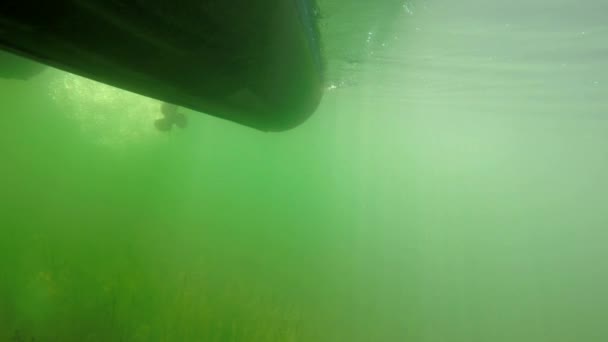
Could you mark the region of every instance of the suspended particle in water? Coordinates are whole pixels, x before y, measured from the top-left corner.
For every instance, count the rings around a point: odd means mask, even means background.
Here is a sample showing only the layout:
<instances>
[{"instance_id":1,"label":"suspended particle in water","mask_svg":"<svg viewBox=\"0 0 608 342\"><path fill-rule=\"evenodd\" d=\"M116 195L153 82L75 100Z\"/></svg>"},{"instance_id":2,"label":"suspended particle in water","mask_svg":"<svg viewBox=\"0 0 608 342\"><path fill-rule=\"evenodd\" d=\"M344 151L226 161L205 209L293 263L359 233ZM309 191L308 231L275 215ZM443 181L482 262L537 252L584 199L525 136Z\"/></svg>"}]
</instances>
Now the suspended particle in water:
<instances>
[{"instance_id":1,"label":"suspended particle in water","mask_svg":"<svg viewBox=\"0 0 608 342\"><path fill-rule=\"evenodd\" d=\"M404 2L402 6L406 14L411 15L409 16L414 15L413 7L408 1Z\"/></svg>"}]
</instances>

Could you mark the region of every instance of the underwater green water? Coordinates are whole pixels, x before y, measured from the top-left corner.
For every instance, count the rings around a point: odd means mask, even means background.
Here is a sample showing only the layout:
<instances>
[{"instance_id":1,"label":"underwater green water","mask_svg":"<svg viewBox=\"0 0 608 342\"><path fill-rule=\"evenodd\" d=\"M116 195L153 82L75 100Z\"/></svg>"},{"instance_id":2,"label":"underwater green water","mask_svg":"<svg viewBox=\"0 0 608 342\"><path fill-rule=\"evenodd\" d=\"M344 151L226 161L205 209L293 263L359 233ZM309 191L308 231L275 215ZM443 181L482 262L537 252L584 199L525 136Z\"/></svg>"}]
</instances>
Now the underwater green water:
<instances>
[{"instance_id":1,"label":"underwater green water","mask_svg":"<svg viewBox=\"0 0 608 342\"><path fill-rule=\"evenodd\" d=\"M189 127L167 133L156 131L153 121L161 116L158 102L49 68L27 81L0 78L0 341L184 341L471 342L606 341L608 309L608 118L608 4L601 1L454 1L438 0L359 2L321 0L323 42L328 66L327 91L319 109L304 125L284 133L264 133L187 110Z\"/></svg>"}]
</instances>

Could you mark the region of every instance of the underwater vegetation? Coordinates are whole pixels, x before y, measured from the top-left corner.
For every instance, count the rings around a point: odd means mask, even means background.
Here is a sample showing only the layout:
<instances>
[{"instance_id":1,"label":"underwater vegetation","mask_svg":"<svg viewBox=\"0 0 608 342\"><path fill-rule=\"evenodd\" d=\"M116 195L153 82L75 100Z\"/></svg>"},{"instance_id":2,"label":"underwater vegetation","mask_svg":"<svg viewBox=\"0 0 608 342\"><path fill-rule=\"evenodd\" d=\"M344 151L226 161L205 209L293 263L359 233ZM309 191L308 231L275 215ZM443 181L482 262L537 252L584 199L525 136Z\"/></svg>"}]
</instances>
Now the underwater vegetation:
<instances>
[{"instance_id":1,"label":"underwater vegetation","mask_svg":"<svg viewBox=\"0 0 608 342\"><path fill-rule=\"evenodd\" d=\"M48 341L256 341L299 341L304 333L300 309L276 298L257 296L247 289L245 284L223 284L222 289L212 289L201 274L182 274L179 282L162 285L153 285L136 276L124 278L120 280L94 279L92 275L76 274L59 276L51 272L41 272L31 279L30 287L21 291L27 297L12 303L12 314L19 313L20 320L5 322L0 326L0 339L13 342ZM45 316L44 320L35 319L40 314ZM22 319L29 315L29 320Z\"/></svg>"}]
</instances>

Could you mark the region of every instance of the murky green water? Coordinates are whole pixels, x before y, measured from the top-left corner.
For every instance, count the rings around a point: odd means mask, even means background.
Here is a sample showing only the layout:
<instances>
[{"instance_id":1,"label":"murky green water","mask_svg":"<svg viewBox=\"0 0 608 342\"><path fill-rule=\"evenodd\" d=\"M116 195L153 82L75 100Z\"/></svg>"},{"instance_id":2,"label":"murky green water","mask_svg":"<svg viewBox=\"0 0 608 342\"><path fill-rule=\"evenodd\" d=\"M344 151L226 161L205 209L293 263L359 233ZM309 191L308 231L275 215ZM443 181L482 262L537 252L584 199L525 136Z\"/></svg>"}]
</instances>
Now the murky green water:
<instances>
[{"instance_id":1,"label":"murky green water","mask_svg":"<svg viewBox=\"0 0 608 342\"><path fill-rule=\"evenodd\" d=\"M156 131L152 122L160 116L159 103L49 68L29 81L0 80L0 341L415 341L531 341L607 341L608 275L606 248L608 241L608 47L608 2L598 1L411 1L354 2L323 0L322 28L328 65L328 90L319 111L301 127L281 134L266 134L189 111L189 128L167 134Z\"/></svg>"}]
</instances>

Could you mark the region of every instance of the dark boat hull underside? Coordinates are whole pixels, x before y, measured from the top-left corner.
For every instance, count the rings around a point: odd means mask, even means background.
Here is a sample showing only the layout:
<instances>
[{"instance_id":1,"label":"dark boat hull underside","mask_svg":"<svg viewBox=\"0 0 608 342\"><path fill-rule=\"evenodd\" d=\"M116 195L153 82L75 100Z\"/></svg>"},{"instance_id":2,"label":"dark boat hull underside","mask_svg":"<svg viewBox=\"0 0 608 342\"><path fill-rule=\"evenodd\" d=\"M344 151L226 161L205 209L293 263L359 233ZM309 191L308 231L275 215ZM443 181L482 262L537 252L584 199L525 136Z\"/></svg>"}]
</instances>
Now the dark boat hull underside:
<instances>
[{"instance_id":1,"label":"dark boat hull underside","mask_svg":"<svg viewBox=\"0 0 608 342\"><path fill-rule=\"evenodd\" d=\"M25 0L0 4L0 48L58 68L128 90L266 131L281 131L295 126L303 121L316 109L322 94L322 67L316 23L316 7L310 1L296 0L227 1L223 0L149 1L63 0L48 2Z\"/></svg>"}]
</instances>

